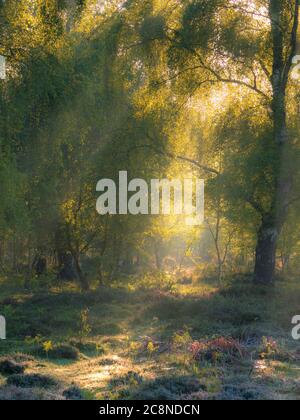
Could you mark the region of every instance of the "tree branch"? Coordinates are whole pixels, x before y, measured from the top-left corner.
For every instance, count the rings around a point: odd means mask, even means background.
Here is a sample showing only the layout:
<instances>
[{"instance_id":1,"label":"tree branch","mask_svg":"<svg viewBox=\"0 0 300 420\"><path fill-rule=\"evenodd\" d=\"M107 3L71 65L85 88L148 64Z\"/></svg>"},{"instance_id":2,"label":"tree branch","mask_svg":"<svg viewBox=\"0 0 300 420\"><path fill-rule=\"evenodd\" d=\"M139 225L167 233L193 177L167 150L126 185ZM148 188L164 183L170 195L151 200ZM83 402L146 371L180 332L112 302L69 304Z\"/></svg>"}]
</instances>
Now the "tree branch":
<instances>
[{"instance_id":1,"label":"tree branch","mask_svg":"<svg viewBox=\"0 0 300 420\"><path fill-rule=\"evenodd\" d=\"M165 84L179 77L185 73L196 70L201 69L205 70L211 73L216 79L206 79L200 82L199 85L200 86L207 83L213 84L216 83L225 83L239 85L247 88L253 91L261 96L268 101L270 101L270 97L267 94L257 87L257 82L255 79L253 85L244 81L236 79L230 78L225 78L220 75L214 70L208 66L203 63L196 66L186 68L180 71L173 76L167 79L165 79L158 83L158 85Z\"/></svg>"},{"instance_id":2,"label":"tree branch","mask_svg":"<svg viewBox=\"0 0 300 420\"><path fill-rule=\"evenodd\" d=\"M210 67L204 64L204 68L216 77L217 81L224 83L234 84L246 87L262 96L268 101L270 101L270 99L268 95L257 87L255 82L254 80L254 85L249 84L251 83L244 82L244 81L232 78L225 78L223 77Z\"/></svg>"},{"instance_id":3,"label":"tree branch","mask_svg":"<svg viewBox=\"0 0 300 420\"><path fill-rule=\"evenodd\" d=\"M219 83L217 82L233 84L243 86L253 91L261 96L269 102L271 98L267 94L257 87L255 81L253 85L244 81L236 79L223 77L215 70L206 64L205 63L202 56L194 49L186 45L178 44L174 43L174 40L168 37L167 38L168 40L174 48L184 49L188 52L193 55L199 60L200 64L193 67L189 67L179 72L174 76L170 80L174 79L186 72L199 69L202 69L207 71L214 76L216 80L208 80L200 83L202 84L207 82L212 83ZM166 83L169 81L167 80L161 83Z\"/></svg>"},{"instance_id":4,"label":"tree branch","mask_svg":"<svg viewBox=\"0 0 300 420\"><path fill-rule=\"evenodd\" d=\"M266 215L265 214L265 210L263 208L253 197L249 196L247 198L246 196L246 201L262 216Z\"/></svg>"},{"instance_id":5,"label":"tree branch","mask_svg":"<svg viewBox=\"0 0 300 420\"><path fill-rule=\"evenodd\" d=\"M288 82L289 74L293 63L293 59L296 54L297 50L297 37L299 22L299 0L295 0L295 5L293 21L293 26L291 35L290 48L291 48L289 57L284 70L283 80L284 86L286 86Z\"/></svg>"},{"instance_id":6,"label":"tree branch","mask_svg":"<svg viewBox=\"0 0 300 420\"><path fill-rule=\"evenodd\" d=\"M127 153L130 153L131 151L146 148L153 150L156 154L162 155L171 158L171 159L180 160L191 164L199 169L203 170L203 171L211 173L215 175L220 175L220 174L216 169L208 167L199 163L198 161L194 160L194 159L164 151L150 144L145 144L143 145L135 146L128 150Z\"/></svg>"}]
</instances>

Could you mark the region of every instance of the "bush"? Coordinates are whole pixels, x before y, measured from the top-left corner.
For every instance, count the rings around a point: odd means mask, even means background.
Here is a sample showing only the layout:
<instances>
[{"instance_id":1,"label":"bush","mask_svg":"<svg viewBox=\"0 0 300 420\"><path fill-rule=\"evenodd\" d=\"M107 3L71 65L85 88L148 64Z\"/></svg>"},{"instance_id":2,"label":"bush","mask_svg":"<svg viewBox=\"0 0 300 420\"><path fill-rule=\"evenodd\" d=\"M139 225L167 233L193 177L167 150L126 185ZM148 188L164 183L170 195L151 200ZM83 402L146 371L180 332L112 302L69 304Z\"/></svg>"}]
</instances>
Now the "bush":
<instances>
[{"instance_id":1,"label":"bush","mask_svg":"<svg viewBox=\"0 0 300 420\"><path fill-rule=\"evenodd\" d=\"M19 374L23 374L25 370L25 367L22 365L17 363L13 360L9 359L5 359L5 360L0 361L0 374L9 376L7 375Z\"/></svg>"},{"instance_id":2,"label":"bush","mask_svg":"<svg viewBox=\"0 0 300 420\"><path fill-rule=\"evenodd\" d=\"M60 345L54 346L53 351L52 349L49 353L49 357L56 359L77 360L79 359L80 354L77 348L67 344L64 344Z\"/></svg>"},{"instance_id":3,"label":"bush","mask_svg":"<svg viewBox=\"0 0 300 420\"><path fill-rule=\"evenodd\" d=\"M63 392L63 396L68 400L85 400L84 395L81 389L76 386L72 386Z\"/></svg>"},{"instance_id":4,"label":"bush","mask_svg":"<svg viewBox=\"0 0 300 420\"><path fill-rule=\"evenodd\" d=\"M194 377L190 376L184 376L180 377L174 376L168 377L162 377L146 383L134 394L132 398L138 400L177 400L183 397L183 396L191 394L195 392L204 391L204 385L199 382L199 380Z\"/></svg>"},{"instance_id":5,"label":"bush","mask_svg":"<svg viewBox=\"0 0 300 420\"><path fill-rule=\"evenodd\" d=\"M128 373L123 376L116 378L111 381L111 385L114 386L124 386L122 385L131 386L135 386L139 385L143 383L143 377L141 377L138 373L131 371L128 372Z\"/></svg>"},{"instance_id":6,"label":"bush","mask_svg":"<svg viewBox=\"0 0 300 420\"><path fill-rule=\"evenodd\" d=\"M225 400L230 401L235 400L244 400L249 401L262 400L266 399L266 397L263 393L260 388L254 386L248 385L237 385L239 386L231 385L225 385L222 393L218 396L217 400Z\"/></svg>"},{"instance_id":7,"label":"bush","mask_svg":"<svg viewBox=\"0 0 300 420\"><path fill-rule=\"evenodd\" d=\"M263 337L262 339L262 343L259 350L259 355L261 359L276 359L279 354L280 356L281 350L279 344L271 337Z\"/></svg>"},{"instance_id":8,"label":"bush","mask_svg":"<svg viewBox=\"0 0 300 420\"><path fill-rule=\"evenodd\" d=\"M56 345L51 348L48 352L46 352L44 347L40 345L36 351L37 354L43 357L48 357L51 359L57 359L74 360L78 360L80 356L79 350L71 345L67 344L59 344L61 345Z\"/></svg>"},{"instance_id":9,"label":"bush","mask_svg":"<svg viewBox=\"0 0 300 420\"><path fill-rule=\"evenodd\" d=\"M0 401L14 400L15 401L30 401L35 400L33 401L40 400L44 401L47 400L62 400L63 398L58 392L35 388L20 388L13 386L6 386L1 388L0 389Z\"/></svg>"},{"instance_id":10,"label":"bush","mask_svg":"<svg viewBox=\"0 0 300 420\"><path fill-rule=\"evenodd\" d=\"M53 387L58 385L57 381L53 378L49 376L45 375L35 374L21 375L23 374L17 374L10 376L7 380L7 385L10 385L22 388L48 388Z\"/></svg>"},{"instance_id":11,"label":"bush","mask_svg":"<svg viewBox=\"0 0 300 420\"><path fill-rule=\"evenodd\" d=\"M231 338L221 337L210 341L202 342L195 342L191 345L190 350L192 354L194 359L198 361L207 361L215 363L219 361L231 361L236 358L241 358L245 355L245 351L243 347L240 342Z\"/></svg>"}]
</instances>

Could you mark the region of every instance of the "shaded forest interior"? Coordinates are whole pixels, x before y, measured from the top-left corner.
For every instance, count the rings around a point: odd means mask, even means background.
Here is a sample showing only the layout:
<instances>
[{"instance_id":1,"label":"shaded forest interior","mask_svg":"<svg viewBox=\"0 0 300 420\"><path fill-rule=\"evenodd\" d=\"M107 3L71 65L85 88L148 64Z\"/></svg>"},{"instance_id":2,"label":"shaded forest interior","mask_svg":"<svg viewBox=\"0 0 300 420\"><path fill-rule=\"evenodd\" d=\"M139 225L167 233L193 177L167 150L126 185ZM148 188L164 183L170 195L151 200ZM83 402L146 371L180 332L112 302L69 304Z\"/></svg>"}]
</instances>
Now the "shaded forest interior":
<instances>
[{"instance_id":1,"label":"shaded forest interior","mask_svg":"<svg viewBox=\"0 0 300 420\"><path fill-rule=\"evenodd\" d=\"M5 76L0 81L0 314L6 317L8 339L0 342L0 398L109 399L230 399L299 398L300 388L298 369L300 355L290 334L292 317L299 313L300 225L299 65L299 0L62 0L0 0L0 55L5 61ZM111 179L118 185L120 171L127 171L128 179L157 180L205 179L205 219L203 225L189 226L186 215L151 215L141 214L99 215L96 210L98 180Z\"/></svg>"}]
</instances>

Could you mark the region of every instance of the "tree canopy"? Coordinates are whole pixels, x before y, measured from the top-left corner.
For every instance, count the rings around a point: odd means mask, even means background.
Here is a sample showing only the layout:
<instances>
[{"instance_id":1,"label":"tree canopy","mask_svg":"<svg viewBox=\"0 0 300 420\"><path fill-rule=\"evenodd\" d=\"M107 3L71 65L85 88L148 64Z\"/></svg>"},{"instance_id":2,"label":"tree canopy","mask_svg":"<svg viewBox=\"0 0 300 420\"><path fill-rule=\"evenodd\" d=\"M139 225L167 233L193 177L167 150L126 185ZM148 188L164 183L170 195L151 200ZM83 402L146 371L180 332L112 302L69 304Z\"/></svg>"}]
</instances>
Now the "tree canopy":
<instances>
[{"instance_id":1,"label":"tree canopy","mask_svg":"<svg viewBox=\"0 0 300 420\"><path fill-rule=\"evenodd\" d=\"M4 273L16 272L26 265L28 278L43 258L58 276L76 277L85 290L95 278L100 282L108 280L125 267L129 273L137 263L145 269L162 269L164 258L173 257L178 263L188 255L199 267L202 263L221 279L225 271L253 271L255 283L272 284L277 271L299 267L299 238L297 234L299 197L299 79L291 76L297 49L299 17L299 0L152 0L102 1L12 0L0 3L0 52L7 60L7 78L0 81L0 264ZM101 178L117 179L120 170L127 170L131 178L151 179L199 177L206 179L206 221L201 227L188 228L182 216L99 216L96 212L96 183Z\"/></svg>"}]
</instances>

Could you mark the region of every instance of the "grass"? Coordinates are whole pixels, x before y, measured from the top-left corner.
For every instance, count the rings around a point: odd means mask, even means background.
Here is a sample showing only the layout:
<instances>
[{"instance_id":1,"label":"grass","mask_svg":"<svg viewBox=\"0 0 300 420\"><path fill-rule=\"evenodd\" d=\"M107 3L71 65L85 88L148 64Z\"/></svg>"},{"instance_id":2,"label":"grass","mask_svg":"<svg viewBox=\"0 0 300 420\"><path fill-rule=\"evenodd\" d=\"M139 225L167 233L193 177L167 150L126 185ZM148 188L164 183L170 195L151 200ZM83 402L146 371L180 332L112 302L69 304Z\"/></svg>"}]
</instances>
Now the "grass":
<instances>
[{"instance_id":1,"label":"grass","mask_svg":"<svg viewBox=\"0 0 300 420\"><path fill-rule=\"evenodd\" d=\"M291 318L300 312L300 284L295 282L281 282L273 289L255 288L245 279L237 279L219 287L212 281L201 281L190 285L174 284L169 288L139 287L138 283L124 282L82 294L72 285L59 289L50 289L47 293L38 291L20 293L1 284L0 313L7 318L8 340L0 342L0 359L4 367L18 367L20 373L0 374L0 399L141 399L148 400L219 399L240 400L273 399L291 400L300 398L300 353L298 345L291 337Z\"/></svg>"}]
</instances>

